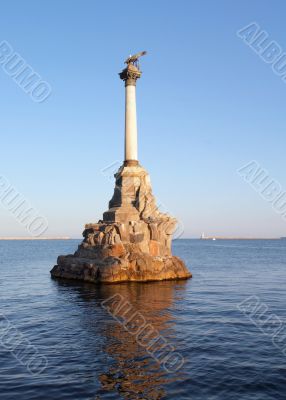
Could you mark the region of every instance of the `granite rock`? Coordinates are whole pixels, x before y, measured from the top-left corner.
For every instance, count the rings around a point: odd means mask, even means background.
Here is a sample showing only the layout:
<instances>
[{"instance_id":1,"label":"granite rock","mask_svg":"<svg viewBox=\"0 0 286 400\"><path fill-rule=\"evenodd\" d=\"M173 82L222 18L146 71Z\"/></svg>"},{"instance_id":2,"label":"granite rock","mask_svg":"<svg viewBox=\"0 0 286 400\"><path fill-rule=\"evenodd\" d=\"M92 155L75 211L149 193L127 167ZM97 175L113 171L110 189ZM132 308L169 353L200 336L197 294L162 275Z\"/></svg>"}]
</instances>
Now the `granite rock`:
<instances>
[{"instance_id":1,"label":"granite rock","mask_svg":"<svg viewBox=\"0 0 286 400\"><path fill-rule=\"evenodd\" d=\"M127 166L123 165L115 175L116 184L113 196L109 204L109 210L103 214L103 219L97 223L86 224L83 234L84 238L78 249L73 255L59 256L57 262L51 272L52 276L56 278L76 279L82 281L107 283L127 281L145 281L179 279L186 279L192 276L182 260L172 255L171 248L171 240L176 227L176 219L159 211L154 198L148 173L140 166Z\"/></svg>"}]
</instances>

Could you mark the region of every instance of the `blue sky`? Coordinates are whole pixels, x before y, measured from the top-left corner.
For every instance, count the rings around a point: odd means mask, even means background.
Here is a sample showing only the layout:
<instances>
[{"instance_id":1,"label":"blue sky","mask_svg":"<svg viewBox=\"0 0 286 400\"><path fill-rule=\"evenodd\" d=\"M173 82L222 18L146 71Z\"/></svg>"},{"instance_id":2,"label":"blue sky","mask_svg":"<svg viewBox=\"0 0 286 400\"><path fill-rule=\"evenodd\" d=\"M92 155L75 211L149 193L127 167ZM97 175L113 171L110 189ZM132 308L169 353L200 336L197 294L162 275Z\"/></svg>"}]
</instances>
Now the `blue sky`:
<instances>
[{"instance_id":1,"label":"blue sky","mask_svg":"<svg viewBox=\"0 0 286 400\"><path fill-rule=\"evenodd\" d=\"M197 237L203 232L212 235L272 237L286 235L286 223L260 195L238 175L237 169L251 160L257 160L286 191L285 160L285 113L286 85L259 56L236 35L237 31L255 20L286 52L285 1L253 1L153 1L135 2L105 1L15 1L3 2L1 8L0 41L5 40L53 88L50 97L42 103L35 103L0 67L1 147L1 174L47 218L49 225L46 235L64 235L80 237L85 223L98 221L106 209L113 192L113 181L101 171L109 165L123 159L124 111L124 87L118 76L127 55L142 50L148 51L141 64L143 74L137 86L138 131L140 163L150 172L154 192L159 202L184 224L184 237ZM0 236L27 236L25 229L0 203Z\"/></svg>"}]
</instances>

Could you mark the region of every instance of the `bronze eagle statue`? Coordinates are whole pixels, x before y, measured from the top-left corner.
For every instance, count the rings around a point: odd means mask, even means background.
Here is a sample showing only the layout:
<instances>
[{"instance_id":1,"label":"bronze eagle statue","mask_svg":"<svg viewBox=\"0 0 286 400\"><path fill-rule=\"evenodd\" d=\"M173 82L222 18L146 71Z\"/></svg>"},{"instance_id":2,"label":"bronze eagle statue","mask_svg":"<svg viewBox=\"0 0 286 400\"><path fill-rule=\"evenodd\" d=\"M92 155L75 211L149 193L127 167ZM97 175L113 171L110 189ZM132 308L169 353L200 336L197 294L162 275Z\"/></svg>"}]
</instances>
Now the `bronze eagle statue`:
<instances>
[{"instance_id":1,"label":"bronze eagle statue","mask_svg":"<svg viewBox=\"0 0 286 400\"><path fill-rule=\"evenodd\" d=\"M148 53L146 51L142 51L134 55L130 55L125 61L126 64L135 63L137 62L140 57Z\"/></svg>"}]
</instances>

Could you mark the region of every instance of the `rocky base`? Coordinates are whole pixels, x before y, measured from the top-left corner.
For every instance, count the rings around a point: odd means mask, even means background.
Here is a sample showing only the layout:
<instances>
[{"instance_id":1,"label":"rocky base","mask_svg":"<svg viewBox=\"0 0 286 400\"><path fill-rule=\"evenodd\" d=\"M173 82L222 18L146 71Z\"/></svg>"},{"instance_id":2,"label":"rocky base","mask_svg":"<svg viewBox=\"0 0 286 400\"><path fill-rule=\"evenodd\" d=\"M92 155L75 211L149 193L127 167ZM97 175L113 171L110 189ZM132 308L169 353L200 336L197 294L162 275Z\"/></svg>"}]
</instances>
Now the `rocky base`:
<instances>
[{"instance_id":1,"label":"rocky base","mask_svg":"<svg viewBox=\"0 0 286 400\"><path fill-rule=\"evenodd\" d=\"M115 175L116 182L113 196L109 204L109 208L103 215L103 219L95 223L86 224L83 234L84 238L74 255L58 256L57 265L50 271L53 277L95 282L110 283L126 281L158 281L174 279L186 279L192 276L183 262L177 257L172 256L171 247L172 236L176 226L176 219L167 214L160 212L153 197L149 174L137 162L136 165L124 163Z\"/></svg>"},{"instance_id":2,"label":"rocky base","mask_svg":"<svg viewBox=\"0 0 286 400\"><path fill-rule=\"evenodd\" d=\"M96 283L112 283L128 281L141 281L141 282L183 279L187 279L192 276L181 259L174 256L152 256L146 253L141 252L134 245L124 246L119 244L117 245L109 246L109 249L105 249L105 256L99 248L98 258L88 258L88 254L84 257L76 255L59 256L57 261L58 263L51 271L52 277L57 278L73 279Z\"/></svg>"}]
</instances>

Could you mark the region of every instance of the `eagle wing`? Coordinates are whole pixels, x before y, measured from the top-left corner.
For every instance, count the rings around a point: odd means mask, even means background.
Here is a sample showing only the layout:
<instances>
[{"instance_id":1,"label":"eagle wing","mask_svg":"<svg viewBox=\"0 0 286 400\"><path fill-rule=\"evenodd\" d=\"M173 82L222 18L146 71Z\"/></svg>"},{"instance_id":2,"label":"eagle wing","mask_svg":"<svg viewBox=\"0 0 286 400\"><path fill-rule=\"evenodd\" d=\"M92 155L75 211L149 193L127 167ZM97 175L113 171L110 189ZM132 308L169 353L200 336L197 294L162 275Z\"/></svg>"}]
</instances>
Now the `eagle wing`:
<instances>
[{"instance_id":1,"label":"eagle wing","mask_svg":"<svg viewBox=\"0 0 286 400\"><path fill-rule=\"evenodd\" d=\"M126 64L128 64L128 63L136 61L138 58L146 54L148 52L144 51L142 51L132 56L128 57L125 61Z\"/></svg>"}]
</instances>

